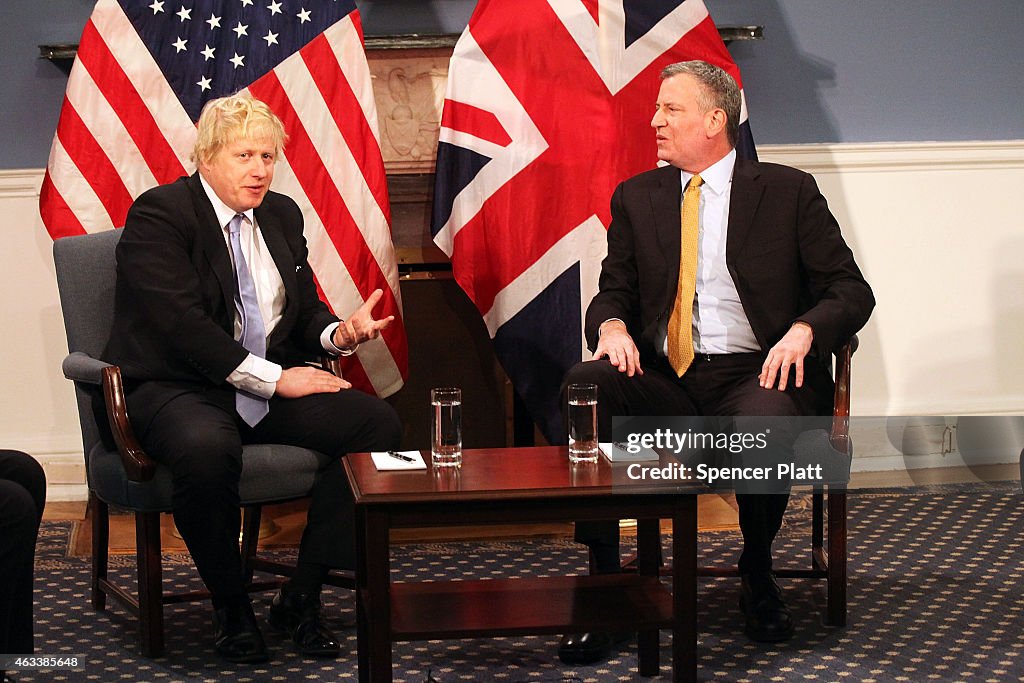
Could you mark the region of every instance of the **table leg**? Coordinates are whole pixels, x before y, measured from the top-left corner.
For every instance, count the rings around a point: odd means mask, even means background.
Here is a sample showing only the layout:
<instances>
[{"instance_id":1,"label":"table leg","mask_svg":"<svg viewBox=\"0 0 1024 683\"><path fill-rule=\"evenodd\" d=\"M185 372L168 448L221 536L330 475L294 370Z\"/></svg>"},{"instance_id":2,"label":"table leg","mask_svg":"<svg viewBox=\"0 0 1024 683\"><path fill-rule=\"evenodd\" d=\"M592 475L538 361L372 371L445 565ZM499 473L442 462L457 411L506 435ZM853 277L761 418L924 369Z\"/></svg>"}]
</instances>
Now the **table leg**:
<instances>
[{"instance_id":1,"label":"table leg","mask_svg":"<svg viewBox=\"0 0 1024 683\"><path fill-rule=\"evenodd\" d=\"M673 614L674 625L672 641L673 657L673 682L684 682L697 681L697 495L682 495L673 515Z\"/></svg>"},{"instance_id":2,"label":"table leg","mask_svg":"<svg viewBox=\"0 0 1024 683\"><path fill-rule=\"evenodd\" d=\"M370 683L368 633L369 621L367 613L368 606L364 594L367 584L368 570L366 560L366 540L367 536L365 515L363 506L355 506L356 553L355 580L357 648L358 669L358 679L360 683Z\"/></svg>"},{"instance_id":3,"label":"table leg","mask_svg":"<svg viewBox=\"0 0 1024 683\"><path fill-rule=\"evenodd\" d=\"M637 523L637 551L638 573L643 576L658 576L660 560L660 523L658 519L639 519ZM657 675L660 669L659 644L659 631L655 629L646 629L638 632L638 671L640 676L649 677Z\"/></svg>"},{"instance_id":4,"label":"table leg","mask_svg":"<svg viewBox=\"0 0 1024 683\"><path fill-rule=\"evenodd\" d=\"M389 539L388 514L367 509L365 516L364 558L366 593L365 617L367 624L365 640L369 678L372 683L390 683L392 679L392 668L390 582Z\"/></svg>"}]
</instances>

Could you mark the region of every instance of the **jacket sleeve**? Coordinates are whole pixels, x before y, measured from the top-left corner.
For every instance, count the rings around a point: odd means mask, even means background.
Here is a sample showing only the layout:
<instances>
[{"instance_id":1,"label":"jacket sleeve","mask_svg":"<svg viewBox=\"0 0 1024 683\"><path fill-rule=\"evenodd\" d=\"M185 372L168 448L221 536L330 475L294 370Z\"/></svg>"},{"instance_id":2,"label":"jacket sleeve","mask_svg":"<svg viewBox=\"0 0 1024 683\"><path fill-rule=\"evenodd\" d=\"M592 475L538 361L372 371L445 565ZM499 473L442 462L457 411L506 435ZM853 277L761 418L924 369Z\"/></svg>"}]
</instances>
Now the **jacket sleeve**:
<instances>
[{"instance_id":1,"label":"jacket sleeve","mask_svg":"<svg viewBox=\"0 0 1024 683\"><path fill-rule=\"evenodd\" d=\"M296 281L298 316L292 335L293 342L306 354L317 355L324 351L319 337L327 326L339 320L320 298L308 260L308 247L303 232L303 217L298 205L288 197L280 196L283 203L281 210L285 235L293 261L293 270Z\"/></svg>"},{"instance_id":2,"label":"jacket sleeve","mask_svg":"<svg viewBox=\"0 0 1024 683\"><path fill-rule=\"evenodd\" d=\"M597 345L599 327L605 320L616 318L623 320L636 340L639 315L639 287L634 240L635 236L632 223L623 203L623 185L619 184L611 198L611 220L607 233L607 254L602 263L599 281L599 290L587 309L585 331L589 349L594 350Z\"/></svg>"},{"instance_id":3,"label":"jacket sleeve","mask_svg":"<svg viewBox=\"0 0 1024 683\"><path fill-rule=\"evenodd\" d=\"M810 174L803 174L798 197L798 240L801 262L812 305L795 319L809 323L814 331L814 343L821 352L830 353L865 325L875 304L873 293L856 263L852 252L842 237L838 223L828 208L827 203Z\"/></svg>"}]
</instances>

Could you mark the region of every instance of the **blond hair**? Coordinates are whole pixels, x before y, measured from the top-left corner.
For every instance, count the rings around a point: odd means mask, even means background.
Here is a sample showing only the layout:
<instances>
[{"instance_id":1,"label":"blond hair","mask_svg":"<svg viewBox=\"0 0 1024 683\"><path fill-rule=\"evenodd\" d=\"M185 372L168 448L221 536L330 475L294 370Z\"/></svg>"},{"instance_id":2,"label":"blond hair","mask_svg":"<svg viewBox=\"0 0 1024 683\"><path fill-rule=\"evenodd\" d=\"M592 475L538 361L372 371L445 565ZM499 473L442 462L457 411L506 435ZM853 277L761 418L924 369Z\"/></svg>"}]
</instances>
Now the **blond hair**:
<instances>
[{"instance_id":1,"label":"blond hair","mask_svg":"<svg viewBox=\"0 0 1024 683\"><path fill-rule=\"evenodd\" d=\"M247 94L236 94L211 100L204 107L199 118L197 138L191 156L192 161L199 163L208 163L222 147L240 139L268 138L273 142L276 156L281 153L287 140L287 135L280 120L265 103Z\"/></svg>"}]
</instances>

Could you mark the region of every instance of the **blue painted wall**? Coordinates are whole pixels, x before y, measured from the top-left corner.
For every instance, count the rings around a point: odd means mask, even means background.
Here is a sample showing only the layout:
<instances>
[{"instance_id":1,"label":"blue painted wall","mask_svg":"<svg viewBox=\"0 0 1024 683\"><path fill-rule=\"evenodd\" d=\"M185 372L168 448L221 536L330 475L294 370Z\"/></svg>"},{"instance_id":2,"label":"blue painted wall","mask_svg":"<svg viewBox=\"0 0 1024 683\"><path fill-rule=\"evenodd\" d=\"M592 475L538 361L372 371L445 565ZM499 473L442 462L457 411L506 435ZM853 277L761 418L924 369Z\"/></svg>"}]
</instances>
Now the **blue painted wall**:
<instances>
[{"instance_id":1,"label":"blue painted wall","mask_svg":"<svg viewBox=\"0 0 1024 683\"><path fill-rule=\"evenodd\" d=\"M765 26L765 41L732 43L731 50L742 69L755 139L760 144L789 143L1024 139L1024 52L1016 33L1024 23L1024 0L860 0L705 0L718 25L756 24ZM0 26L0 168L38 168L45 165L67 76L56 64L38 59L38 43L76 42L92 8L93 0L3 0L4 19ZM473 0L357 0L367 34L411 33L459 33L464 27L475 4Z\"/></svg>"}]
</instances>

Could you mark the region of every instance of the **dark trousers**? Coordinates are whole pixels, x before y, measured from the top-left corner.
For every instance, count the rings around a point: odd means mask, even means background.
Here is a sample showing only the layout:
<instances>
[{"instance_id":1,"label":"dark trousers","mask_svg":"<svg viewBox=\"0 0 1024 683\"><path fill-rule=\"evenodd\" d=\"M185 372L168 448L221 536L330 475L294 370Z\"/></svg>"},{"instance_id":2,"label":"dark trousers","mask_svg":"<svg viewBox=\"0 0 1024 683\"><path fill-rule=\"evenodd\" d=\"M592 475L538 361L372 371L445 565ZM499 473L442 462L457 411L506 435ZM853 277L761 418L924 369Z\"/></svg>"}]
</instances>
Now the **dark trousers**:
<instances>
[{"instance_id":1,"label":"dark trousers","mask_svg":"<svg viewBox=\"0 0 1024 683\"><path fill-rule=\"evenodd\" d=\"M19 451L0 450L0 654L33 654L33 569L36 540L45 502L46 484L43 470L33 458Z\"/></svg>"},{"instance_id":2,"label":"dark trousers","mask_svg":"<svg viewBox=\"0 0 1024 683\"><path fill-rule=\"evenodd\" d=\"M340 462L345 453L398 448L402 428L395 412L385 401L355 390L311 395L296 399L271 398L269 414L253 429L240 420L234 409L234 390L219 389L202 392L180 392L153 414L138 436L147 454L170 468L174 479L173 518L208 589L216 600L229 600L244 594L239 546L240 516L239 484L242 444L273 443L310 448L330 457L330 463L319 472L311 497L309 512L299 551L299 561L339 568L355 568L353 498ZM128 404L131 415L133 395L144 396L144 392L129 392Z\"/></svg>"},{"instance_id":3,"label":"dark trousers","mask_svg":"<svg viewBox=\"0 0 1024 683\"><path fill-rule=\"evenodd\" d=\"M761 417L796 417L816 414L820 409L822 396L830 397L830 379L823 369L809 358L805 361L805 382L802 388L796 389L792 373L786 392L759 387L758 376L765 357L760 352L711 356L698 355L682 378L677 378L664 359L644 366L644 374L629 377L604 360L579 363L568 372L565 383L593 383L598 385L598 427L600 441L612 441L612 416L711 416L730 419L733 431L756 433L764 431L757 421ZM736 493L740 526L745 542L738 566L742 573L769 571L772 565L771 545L780 528L788 500L788 484L784 483L778 494ZM617 521L576 523L576 540L595 549L596 569L600 572L617 571L619 534ZM771 420L771 449L776 453L792 452L792 445L799 433L799 421L782 421Z\"/></svg>"}]
</instances>

